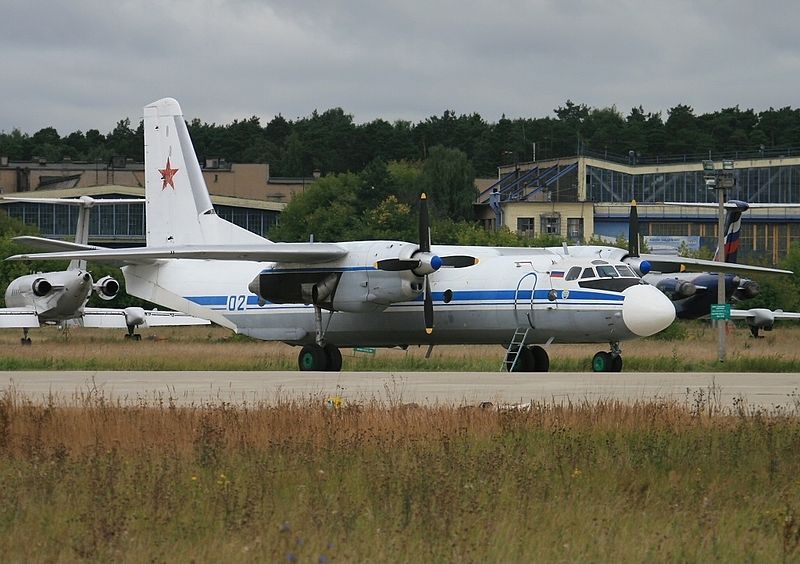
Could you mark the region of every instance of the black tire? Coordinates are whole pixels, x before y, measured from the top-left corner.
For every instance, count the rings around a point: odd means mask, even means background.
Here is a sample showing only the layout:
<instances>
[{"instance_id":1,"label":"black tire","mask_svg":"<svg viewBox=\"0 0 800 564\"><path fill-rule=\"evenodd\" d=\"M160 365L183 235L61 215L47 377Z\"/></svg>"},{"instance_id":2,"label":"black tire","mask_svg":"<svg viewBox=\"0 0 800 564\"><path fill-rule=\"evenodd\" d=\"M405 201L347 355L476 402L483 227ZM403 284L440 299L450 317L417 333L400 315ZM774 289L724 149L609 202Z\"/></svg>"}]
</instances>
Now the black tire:
<instances>
[{"instance_id":1,"label":"black tire","mask_svg":"<svg viewBox=\"0 0 800 564\"><path fill-rule=\"evenodd\" d=\"M549 372L549 357L545 349L541 346L535 345L530 348L533 360L533 371L538 372Z\"/></svg>"},{"instance_id":2,"label":"black tire","mask_svg":"<svg viewBox=\"0 0 800 564\"><path fill-rule=\"evenodd\" d=\"M29 346L32 344L32 340L30 338L26 338L22 337L20 341L23 346Z\"/></svg>"},{"instance_id":3,"label":"black tire","mask_svg":"<svg viewBox=\"0 0 800 564\"><path fill-rule=\"evenodd\" d=\"M623 365L623 360L621 355L613 355L612 353L612 358L610 370L612 372L621 372Z\"/></svg>"},{"instance_id":4,"label":"black tire","mask_svg":"<svg viewBox=\"0 0 800 564\"><path fill-rule=\"evenodd\" d=\"M534 370L534 359L531 350L527 347L523 347L519 352L519 356L516 361L516 364L511 369L511 363L514 358L514 353L507 353L506 358L506 368L511 372L530 372Z\"/></svg>"},{"instance_id":5,"label":"black tire","mask_svg":"<svg viewBox=\"0 0 800 564\"><path fill-rule=\"evenodd\" d=\"M612 364L612 356L610 352L600 351L594 355L592 362L592 367L594 372L609 372Z\"/></svg>"},{"instance_id":6,"label":"black tire","mask_svg":"<svg viewBox=\"0 0 800 564\"><path fill-rule=\"evenodd\" d=\"M340 350L335 346L329 343L325 345L324 350L327 361L327 370L330 371L337 372L341 371L342 365L342 356Z\"/></svg>"},{"instance_id":7,"label":"black tire","mask_svg":"<svg viewBox=\"0 0 800 564\"><path fill-rule=\"evenodd\" d=\"M136 341L141 341L142 337L141 334L134 334L133 336L133 340Z\"/></svg>"},{"instance_id":8,"label":"black tire","mask_svg":"<svg viewBox=\"0 0 800 564\"><path fill-rule=\"evenodd\" d=\"M304 345L298 357L298 364L301 371L326 371L328 364L328 359L323 348L316 344Z\"/></svg>"}]
</instances>

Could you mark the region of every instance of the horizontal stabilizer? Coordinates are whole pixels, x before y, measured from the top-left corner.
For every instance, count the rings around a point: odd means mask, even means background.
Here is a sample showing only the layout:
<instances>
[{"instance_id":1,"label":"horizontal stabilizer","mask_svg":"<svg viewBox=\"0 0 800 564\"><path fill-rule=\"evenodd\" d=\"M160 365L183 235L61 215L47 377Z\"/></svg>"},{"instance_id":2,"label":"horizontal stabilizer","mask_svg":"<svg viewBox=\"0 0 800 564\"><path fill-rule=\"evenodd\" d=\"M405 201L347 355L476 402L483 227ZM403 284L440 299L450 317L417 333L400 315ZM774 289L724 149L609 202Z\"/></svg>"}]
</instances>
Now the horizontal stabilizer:
<instances>
[{"instance_id":1,"label":"horizontal stabilizer","mask_svg":"<svg viewBox=\"0 0 800 564\"><path fill-rule=\"evenodd\" d=\"M6 260L60 260L58 259L123 262L133 264L165 259L227 260L241 261L306 263L321 263L344 257L347 253L347 249L332 243L267 243L259 245L223 245L164 247L148 247L113 249L108 248L76 251L24 254L14 255Z\"/></svg>"},{"instance_id":2,"label":"horizontal stabilizer","mask_svg":"<svg viewBox=\"0 0 800 564\"><path fill-rule=\"evenodd\" d=\"M89 328L118 328L123 329L127 328L126 313L124 309L100 308L85 308L81 326ZM144 322L138 326L142 327L183 326L210 325L208 320L197 318L181 312L154 310L150 311L144 310Z\"/></svg>"},{"instance_id":3,"label":"horizontal stabilizer","mask_svg":"<svg viewBox=\"0 0 800 564\"><path fill-rule=\"evenodd\" d=\"M30 308L0 308L0 328L32 328L40 326L39 318L34 309Z\"/></svg>"},{"instance_id":4,"label":"horizontal stabilizer","mask_svg":"<svg viewBox=\"0 0 800 564\"><path fill-rule=\"evenodd\" d=\"M32 236L21 236L12 238L14 241L40 250L56 252L61 251L82 251L103 249L103 247L88 245L84 245L71 242Z\"/></svg>"}]
</instances>

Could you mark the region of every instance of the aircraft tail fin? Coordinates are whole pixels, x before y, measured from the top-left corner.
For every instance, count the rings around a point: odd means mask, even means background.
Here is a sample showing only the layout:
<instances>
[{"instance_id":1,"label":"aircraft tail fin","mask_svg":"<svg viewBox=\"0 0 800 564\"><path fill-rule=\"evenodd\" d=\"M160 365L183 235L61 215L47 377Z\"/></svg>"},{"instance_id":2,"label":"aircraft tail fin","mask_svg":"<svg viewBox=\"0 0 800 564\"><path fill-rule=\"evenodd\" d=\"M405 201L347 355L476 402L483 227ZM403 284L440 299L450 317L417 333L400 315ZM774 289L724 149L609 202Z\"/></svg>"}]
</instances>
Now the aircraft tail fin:
<instances>
[{"instance_id":1,"label":"aircraft tail fin","mask_svg":"<svg viewBox=\"0 0 800 564\"><path fill-rule=\"evenodd\" d=\"M180 106L173 98L163 98L144 107L145 155L146 233L147 246L152 246L220 244L253 244L269 242L258 235L222 219L216 215Z\"/></svg>"},{"instance_id":2,"label":"aircraft tail fin","mask_svg":"<svg viewBox=\"0 0 800 564\"><path fill-rule=\"evenodd\" d=\"M740 241L741 221L742 213L749 208L748 203L740 200L729 200L726 204L725 234L724 241L725 263L736 263ZM719 249L717 249L714 258L715 261L719 259Z\"/></svg>"}]
</instances>

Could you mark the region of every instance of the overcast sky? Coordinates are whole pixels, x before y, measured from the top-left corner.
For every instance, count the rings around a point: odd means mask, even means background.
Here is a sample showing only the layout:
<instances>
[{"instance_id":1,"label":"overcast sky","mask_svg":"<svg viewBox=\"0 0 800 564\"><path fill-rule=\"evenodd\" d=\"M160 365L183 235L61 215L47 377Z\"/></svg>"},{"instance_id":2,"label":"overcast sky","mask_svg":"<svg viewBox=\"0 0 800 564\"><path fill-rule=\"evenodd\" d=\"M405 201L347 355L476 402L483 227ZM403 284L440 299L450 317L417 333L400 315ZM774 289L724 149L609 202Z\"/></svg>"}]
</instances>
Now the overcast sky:
<instances>
[{"instance_id":1,"label":"overcast sky","mask_svg":"<svg viewBox=\"0 0 800 564\"><path fill-rule=\"evenodd\" d=\"M578 1L294 0L45 1L41 0L0 0L0 130L7 132L16 127L29 134L53 125L62 136L76 130L98 129L105 134L127 116L137 126L145 104L168 95L179 100L186 117L220 124L255 115L265 124L277 113L291 120L339 106L361 123L377 118L419 121L448 109L460 114L478 112L489 122L508 117L547 117L568 99L594 107L616 106L625 116L634 105L662 112L678 104L689 104L699 114L737 105L742 108L797 107L800 76L800 2L582 0Z\"/></svg>"}]
</instances>

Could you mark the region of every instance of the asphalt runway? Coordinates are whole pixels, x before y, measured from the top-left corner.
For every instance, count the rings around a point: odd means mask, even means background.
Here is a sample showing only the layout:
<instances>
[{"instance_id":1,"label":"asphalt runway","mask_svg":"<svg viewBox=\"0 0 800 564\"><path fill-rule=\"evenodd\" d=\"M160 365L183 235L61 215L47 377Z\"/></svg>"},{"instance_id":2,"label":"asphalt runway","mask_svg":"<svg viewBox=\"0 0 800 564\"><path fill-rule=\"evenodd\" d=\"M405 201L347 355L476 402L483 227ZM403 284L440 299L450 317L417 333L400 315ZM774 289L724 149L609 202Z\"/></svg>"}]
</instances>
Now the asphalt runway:
<instances>
[{"instance_id":1,"label":"asphalt runway","mask_svg":"<svg viewBox=\"0 0 800 564\"><path fill-rule=\"evenodd\" d=\"M0 371L2 387L36 403L54 400L69 404L90 397L99 397L124 403L174 403L178 405L194 405L230 403L235 405L272 404L290 400L323 402L334 395L347 401L361 403L375 401L388 405L415 403L422 405L474 405L487 401L497 405L526 403L531 401L563 404L616 400L628 403L667 400L691 406L709 405L729 408L739 404L753 409L784 410L793 413L800 412L800 374L788 373L555 373L530 374L447 372L344 372L340 373L294 372L171 371L155 372L108 371Z\"/></svg>"}]
</instances>

